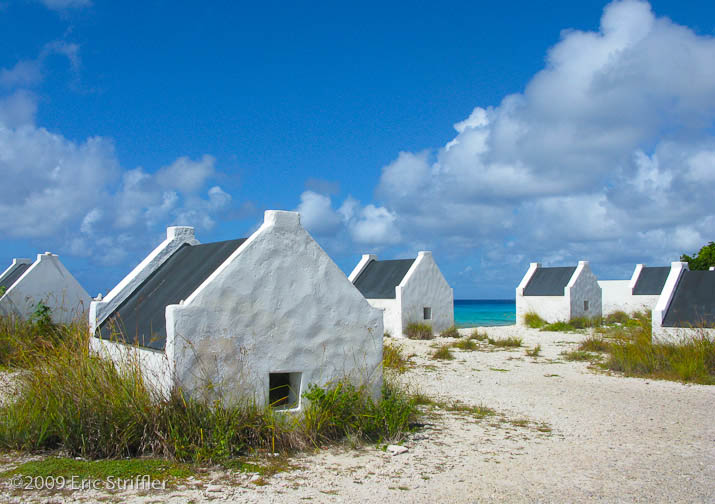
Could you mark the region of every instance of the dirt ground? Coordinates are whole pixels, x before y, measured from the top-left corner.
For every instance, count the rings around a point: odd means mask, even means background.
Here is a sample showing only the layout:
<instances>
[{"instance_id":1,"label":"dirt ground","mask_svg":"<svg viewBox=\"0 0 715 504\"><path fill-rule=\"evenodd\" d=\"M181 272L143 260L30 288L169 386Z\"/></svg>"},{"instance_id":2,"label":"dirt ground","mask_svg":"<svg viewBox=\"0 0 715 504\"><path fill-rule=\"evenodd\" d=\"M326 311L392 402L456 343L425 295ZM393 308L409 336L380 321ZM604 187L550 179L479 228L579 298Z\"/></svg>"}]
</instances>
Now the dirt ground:
<instances>
[{"instance_id":1,"label":"dirt ground","mask_svg":"<svg viewBox=\"0 0 715 504\"><path fill-rule=\"evenodd\" d=\"M425 427L403 444L409 451L395 456L373 445L354 450L346 446L294 457L295 469L259 479L254 475L218 471L168 490L108 492L95 490L45 491L11 489L0 482L2 502L208 502L293 503L297 502L356 503L376 502L455 503L514 502L715 502L715 387L624 377L591 370L586 362L565 362L559 353L574 347L585 335L542 332L510 326L486 330L492 338L523 337L524 347L505 350L486 345L476 351L454 350L454 361L431 360L432 345L442 342L398 340L415 364L402 378L410 386L447 403L454 401L493 408L498 414L479 419L472 415L438 408L425 416ZM0 471L10 469L22 459L0 455ZM527 357L524 350L540 343L542 350L538 358Z\"/></svg>"}]
</instances>

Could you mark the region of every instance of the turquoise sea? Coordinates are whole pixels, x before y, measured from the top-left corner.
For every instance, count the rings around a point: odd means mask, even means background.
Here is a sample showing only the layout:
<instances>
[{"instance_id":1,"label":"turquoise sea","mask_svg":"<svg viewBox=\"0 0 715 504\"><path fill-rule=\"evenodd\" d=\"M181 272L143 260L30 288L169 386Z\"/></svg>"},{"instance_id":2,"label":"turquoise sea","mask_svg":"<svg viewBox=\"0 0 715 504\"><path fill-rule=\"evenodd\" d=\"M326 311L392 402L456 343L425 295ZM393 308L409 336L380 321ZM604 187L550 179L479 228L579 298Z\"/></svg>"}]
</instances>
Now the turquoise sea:
<instances>
[{"instance_id":1,"label":"turquoise sea","mask_svg":"<svg viewBox=\"0 0 715 504\"><path fill-rule=\"evenodd\" d=\"M493 326L510 325L515 324L515 300L454 300L454 311L455 325L458 327Z\"/></svg>"}]
</instances>

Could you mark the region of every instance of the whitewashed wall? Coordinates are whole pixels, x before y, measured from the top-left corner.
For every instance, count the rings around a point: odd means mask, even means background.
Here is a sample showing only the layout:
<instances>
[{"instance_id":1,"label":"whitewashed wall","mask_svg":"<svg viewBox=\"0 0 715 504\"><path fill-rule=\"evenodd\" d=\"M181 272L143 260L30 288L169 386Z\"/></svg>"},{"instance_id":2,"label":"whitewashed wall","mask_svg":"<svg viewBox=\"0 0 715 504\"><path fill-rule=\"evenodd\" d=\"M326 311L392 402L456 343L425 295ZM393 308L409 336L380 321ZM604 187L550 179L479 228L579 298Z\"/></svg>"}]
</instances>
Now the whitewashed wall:
<instances>
[{"instance_id":1,"label":"whitewashed wall","mask_svg":"<svg viewBox=\"0 0 715 504\"><path fill-rule=\"evenodd\" d=\"M48 252L37 255L37 259L0 298L0 313L4 315L13 315L25 319L29 318L35 310L40 301L51 309L51 318L56 323L68 323L85 317L91 300L88 294L59 260L57 255Z\"/></svg>"},{"instance_id":2,"label":"whitewashed wall","mask_svg":"<svg viewBox=\"0 0 715 504\"><path fill-rule=\"evenodd\" d=\"M518 325L524 325L524 315L530 312L534 312L547 322L552 323L558 321L565 321L570 319L570 304L569 299L565 296L525 296L517 294L516 301L516 319Z\"/></svg>"},{"instance_id":3,"label":"whitewashed wall","mask_svg":"<svg viewBox=\"0 0 715 504\"><path fill-rule=\"evenodd\" d=\"M603 307L602 311L605 316L620 310L630 314L637 311L648 310L652 310L655 306L659 297L658 295L633 295L630 280L599 280L598 283L602 290Z\"/></svg>"},{"instance_id":4,"label":"whitewashed wall","mask_svg":"<svg viewBox=\"0 0 715 504\"><path fill-rule=\"evenodd\" d=\"M397 288L399 301L401 305L401 322L403 330L411 322L427 323L431 325L434 332L438 333L454 325L453 289L448 284L429 251L420 251L415 261ZM424 320L424 307L431 307L431 320ZM403 336L401 331L394 336Z\"/></svg>"},{"instance_id":5,"label":"whitewashed wall","mask_svg":"<svg viewBox=\"0 0 715 504\"><path fill-rule=\"evenodd\" d=\"M300 225L299 215L293 212L267 211L263 225L245 242L181 305L167 306L167 356L174 364L175 378L189 393L200 394L208 381L219 386L227 399L251 396L261 405L267 400L269 372L302 372L301 390L296 392L299 397L310 383L322 384L347 375L358 381L371 383L375 395L380 392L383 330L382 313L370 305L329 257Z\"/></svg>"},{"instance_id":6,"label":"whitewashed wall","mask_svg":"<svg viewBox=\"0 0 715 504\"><path fill-rule=\"evenodd\" d=\"M384 331L389 333L391 337L403 337L403 327L399 300L396 298L394 299L367 299L368 303L375 308L382 310L383 314L383 323Z\"/></svg>"}]
</instances>

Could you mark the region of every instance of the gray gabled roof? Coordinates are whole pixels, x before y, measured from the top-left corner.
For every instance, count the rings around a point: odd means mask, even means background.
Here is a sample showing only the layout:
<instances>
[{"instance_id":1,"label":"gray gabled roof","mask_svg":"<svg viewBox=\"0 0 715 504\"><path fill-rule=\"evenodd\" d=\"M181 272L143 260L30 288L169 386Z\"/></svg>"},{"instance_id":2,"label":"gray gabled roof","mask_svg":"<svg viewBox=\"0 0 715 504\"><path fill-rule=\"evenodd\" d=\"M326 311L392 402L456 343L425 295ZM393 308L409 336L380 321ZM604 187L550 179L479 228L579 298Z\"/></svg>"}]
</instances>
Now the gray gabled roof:
<instances>
[{"instance_id":1,"label":"gray gabled roof","mask_svg":"<svg viewBox=\"0 0 715 504\"><path fill-rule=\"evenodd\" d=\"M682 275L677 285L667 312L661 326L686 328L695 327L715 327L715 271L691 271L685 270Z\"/></svg>"},{"instance_id":2,"label":"gray gabled roof","mask_svg":"<svg viewBox=\"0 0 715 504\"><path fill-rule=\"evenodd\" d=\"M100 326L99 335L104 339L114 339L162 351L166 344L166 331L165 308L171 304L177 304L191 295L246 239L239 239L198 245L184 244L179 248L138 286Z\"/></svg>"},{"instance_id":3,"label":"gray gabled roof","mask_svg":"<svg viewBox=\"0 0 715 504\"><path fill-rule=\"evenodd\" d=\"M670 271L670 267L643 267L632 292L633 295L660 295Z\"/></svg>"},{"instance_id":4,"label":"gray gabled roof","mask_svg":"<svg viewBox=\"0 0 715 504\"><path fill-rule=\"evenodd\" d=\"M8 290L32 264L26 263L22 263L20 264L16 264L15 268L0 282L0 290Z\"/></svg>"},{"instance_id":5,"label":"gray gabled roof","mask_svg":"<svg viewBox=\"0 0 715 504\"><path fill-rule=\"evenodd\" d=\"M366 299L394 299L396 296L395 287L399 285L416 259L404 259L398 260L371 261L358 276L353 283L363 295Z\"/></svg>"},{"instance_id":6,"label":"gray gabled roof","mask_svg":"<svg viewBox=\"0 0 715 504\"><path fill-rule=\"evenodd\" d=\"M550 267L546 268L538 267L535 271L524 290L523 296L564 296L564 289L575 272L576 267Z\"/></svg>"}]
</instances>

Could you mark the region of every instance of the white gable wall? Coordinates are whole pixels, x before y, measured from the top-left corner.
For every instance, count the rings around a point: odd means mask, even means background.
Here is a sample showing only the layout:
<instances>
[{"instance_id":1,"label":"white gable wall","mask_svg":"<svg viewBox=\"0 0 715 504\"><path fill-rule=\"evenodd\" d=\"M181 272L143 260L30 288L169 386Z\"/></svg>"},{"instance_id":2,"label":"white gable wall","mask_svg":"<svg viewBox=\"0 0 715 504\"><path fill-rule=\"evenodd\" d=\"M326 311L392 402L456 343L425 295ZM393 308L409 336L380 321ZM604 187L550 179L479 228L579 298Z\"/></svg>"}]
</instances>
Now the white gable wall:
<instances>
[{"instance_id":1,"label":"white gable wall","mask_svg":"<svg viewBox=\"0 0 715 504\"><path fill-rule=\"evenodd\" d=\"M380 309L383 313L383 322L384 332L389 334L393 337L403 337L403 326L399 299L395 298L396 299L367 299L368 303L375 308Z\"/></svg>"},{"instance_id":2,"label":"white gable wall","mask_svg":"<svg viewBox=\"0 0 715 504\"><path fill-rule=\"evenodd\" d=\"M596 277L591 271L588 261L579 261L577 268L568 284L566 288L567 295L570 303L570 318L583 317L591 318L602 316L602 292ZM584 301L588 301L588 309L584 309Z\"/></svg>"},{"instance_id":3,"label":"white gable wall","mask_svg":"<svg viewBox=\"0 0 715 504\"><path fill-rule=\"evenodd\" d=\"M0 298L0 313L4 315L14 315L24 319L29 318L35 310L38 303L41 302L50 308L52 320L56 323L69 323L85 316L91 300L88 294L59 260L57 255L48 252L37 255L37 259Z\"/></svg>"},{"instance_id":4,"label":"white gable wall","mask_svg":"<svg viewBox=\"0 0 715 504\"><path fill-rule=\"evenodd\" d=\"M190 393L199 394L208 382L221 386L228 399L250 396L263 405L267 398L269 373L302 373L301 390L295 392L299 397L310 383L321 384L347 376L363 383L371 380L376 394L380 391L383 329L382 312L371 307L338 267L302 227L297 213L267 211L264 224L245 242L181 305L167 306L167 356L174 366L175 380Z\"/></svg>"},{"instance_id":5,"label":"white gable wall","mask_svg":"<svg viewBox=\"0 0 715 504\"><path fill-rule=\"evenodd\" d=\"M453 289L448 284L434 260L431 253L427 251L421 251L397 288L397 299L401 307L401 322L403 330L411 322L417 322L430 324L434 332L438 333L454 325ZM431 320L424 320L424 307L431 308ZM402 331L392 335L403 336Z\"/></svg>"}]
</instances>

